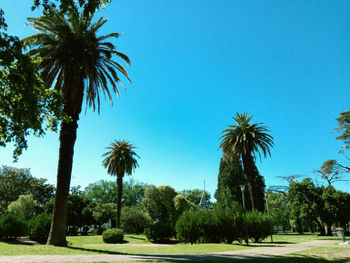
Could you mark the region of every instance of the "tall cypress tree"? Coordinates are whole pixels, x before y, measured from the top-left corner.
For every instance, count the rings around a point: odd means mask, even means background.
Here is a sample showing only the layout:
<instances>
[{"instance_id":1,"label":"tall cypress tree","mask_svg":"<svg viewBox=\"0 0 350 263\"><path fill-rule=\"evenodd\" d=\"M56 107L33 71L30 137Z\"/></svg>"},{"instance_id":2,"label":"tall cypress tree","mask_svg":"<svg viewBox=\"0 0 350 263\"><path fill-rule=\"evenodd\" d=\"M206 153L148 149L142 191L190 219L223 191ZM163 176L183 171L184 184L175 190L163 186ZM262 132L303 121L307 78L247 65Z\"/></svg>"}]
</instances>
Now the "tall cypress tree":
<instances>
[{"instance_id":1,"label":"tall cypress tree","mask_svg":"<svg viewBox=\"0 0 350 263\"><path fill-rule=\"evenodd\" d=\"M251 210L251 206L250 197L248 189L248 184L243 170L241 161L238 156L237 157L228 159L224 157L220 159L220 165L218 179L218 184L217 189L214 196L219 204L224 202L223 198L228 198L241 204L242 204L242 196L241 192L240 185L245 185L245 202L247 210ZM264 178L260 175L256 166L254 166L254 187L253 192L256 205L256 209L259 211L264 211L264 191L265 187Z\"/></svg>"}]
</instances>

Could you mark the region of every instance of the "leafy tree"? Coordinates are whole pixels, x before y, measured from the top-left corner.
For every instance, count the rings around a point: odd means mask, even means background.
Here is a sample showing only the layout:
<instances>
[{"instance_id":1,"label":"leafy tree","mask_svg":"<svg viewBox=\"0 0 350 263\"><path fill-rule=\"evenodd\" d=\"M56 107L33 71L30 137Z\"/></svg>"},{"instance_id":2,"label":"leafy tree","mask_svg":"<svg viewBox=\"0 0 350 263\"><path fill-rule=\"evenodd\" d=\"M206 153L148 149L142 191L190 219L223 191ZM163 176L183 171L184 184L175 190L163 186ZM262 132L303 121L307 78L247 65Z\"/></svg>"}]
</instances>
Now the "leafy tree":
<instances>
[{"instance_id":1,"label":"leafy tree","mask_svg":"<svg viewBox=\"0 0 350 263\"><path fill-rule=\"evenodd\" d=\"M277 192L278 193L270 192L268 194L270 211L272 224L274 226L282 226L284 230L288 230L290 228L289 219L289 210L288 206L289 202L287 198L286 194Z\"/></svg>"},{"instance_id":2,"label":"leafy tree","mask_svg":"<svg viewBox=\"0 0 350 263\"><path fill-rule=\"evenodd\" d=\"M0 169L0 214L3 213L11 202L17 200L20 195L25 195L32 194L35 201L37 201L36 209L37 209L36 213L39 213L43 211L46 204L53 196L54 192L54 186L50 184L46 184L47 180L41 178L39 179L32 176L30 172L30 169L16 168L8 166L2 166Z\"/></svg>"},{"instance_id":3,"label":"leafy tree","mask_svg":"<svg viewBox=\"0 0 350 263\"><path fill-rule=\"evenodd\" d=\"M219 147L222 149L223 153L228 155L228 157L238 155L242 160L244 170L249 187L250 197L253 211L261 200L258 201L254 200L254 177L256 173L255 170L255 156L257 152L261 156L260 152L261 150L264 156L270 155L270 147L273 147L273 137L266 133L269 131L266 126L263 126L262 123L250 123L252 116L248 117L246 113L241 114L237 113L233 119L237 122L237 125L228 125L229 128L223 131L223 135L219 138L222 139Z\"/></svg>"},{"instance_id":4,"label":"leafy tree","mask_svg":"<svg viewBox=\"0 0 350 263\"><path fill-rule=\"evenodd\" d=\"M83 7L85 12L89 13L90 12L94 12L95 10L99 10L100 8L104 8L105 4L111 2L111 0L81 0L77 1L71 0L51 0L53 1L47 0L34 0L33 3L32 9L37 9L40 5L44 7L44 9L48 10L51 8L56 7L59 2L59 7L61 11L65 12L66 11L71 7Z\"/></svg>"},{"instance_id":5,"label":"leafy tree","mask_svg":"<svg viewBox=\"0 0 350 263\"><path fill-rule=\"evenodd\" d=\"M39 59L34 60L28 55L23 53L23 49L22 44L16 36L11 36L6 33L7 26L5 22L3 9L0 9L0 102L0 146L4 147L10 143L14 143L15 148L13 153L13 157L16 162L23 149L27 149L27 136L33 134L37 136L41 136L45 134L46 129L50 129L56 131L58 125L58 121L63 118L62 109L62 100L60 95L57 91L45 89L39 75ZM46 121L44 126L44 119Z\"/></svg>"},{"instance_id":6,"label":"leafy tree","mask_svg":"<svg viewBox=\"0 0 350 263\"><path fill-rule=\"evenodd\" d=\"M117 190L115 182L111 181L101 180L98 181L90 184L84 189L85 195L94 201L94 202L99 203L116 203L117 197Z\"/></svg>"},{"instance_id":7,"label":"leafy tree","mask_svg":"<svg viewBox=\"0 0 350 263\"><path fill-rule=\"evenodd\" d=\"M225 202L225 198L236 201L242 205L242 195L240 185L244 185L247 186L247 181L245 177L241 162L237 155L230 158L224 158L226 157L221 158L220 163L217 189L214 195L218 203ZM245 191L245 200L249 200L249 193ZM246 205L248 210L252 209L248 201Z\"/></svg>"},{"instance_id":8,"label":"leafy tree","mask_svg":"<svg viewBox=\"0 0 350 263\"><path fill-rule=\"evenodd\" d=\"M344 144L343 149L348 150L349 150L350 142L350 111L348 111L340 113L340 116L336 119L338 122L338 127L335 129L340 133L342 134L335 138L338 140L342 140Z\"/></svg>"},{"instance_id":9,"label":"leafy tree","mask_svg":"<svg viewBox=\"0 0 350 263\"><path fill-rule=\"evenodd\" d=\"M95 222L95 223L99 228L102 224L109 223L113 226L111 227L115 227L114 223L116 222L116 214L115 212L116 208L116 204L114 203L98 203L93 209L93 215Z\"/></svg>"},{"instance_id":10,"label":"leafy tree","mask_svg":"<svg viewBox=\"0 0 350 263\"><path fill-rule=\"evenodd\" d=\"M131 207L131 206L135 206L140 207L143 199L144 199L144 193L146 186L146 184L138 182L136 182L131 178L130 180L124 183L123 184L123 196L122 201L123 205Z\"/></svg>"},{"instance_id":11,"label":"leafy tree","mask_svg":"<svg viewBox=\"0 0 350 263\"><path fill-rule=\"evenodd\" d=\"M143 204L146 210L152 219L154 221L163 223L172 226L174 226L177 219L177 215L175 206L174 199L178 194L172 187L165 185L157 187L153 185L147 185L145 192L145 198Z\"/></svg>"},{"instance_id":12,"label":"leafy tree","mask_svg":"<svg viewBox=\"0 0 350 263\"><path fill-rule=\"evenodd\" d=\"M298 182L292 181L290 184L288 194L289 205L288 208L289 209L291 218L295 218L299 226L299 232L303 234L303 222L311 226L311 223L316 223L321 233L321 235L325 235L324 227L322 221L320 221L320 210L324 207L324 203L321 197L322 194L321 189L316 187L310 178L305 178L302 182Z\"/></svg>"},{"instance_id":13,"label":"leafy tree","mask_svg":"<svg viewBox=\"0 0 350 263\"><path fill-rule=\"evenodd\" d=\"M74 193L69 195L68 202L68 208L67 227L68 231L67 232L71 235L77 235L79 228L83 228L83 234L87 234L89 226L93 225L94 223L93 211L94 205L93 201L85 196L84 194L78 194Z\"/></svg>"},{"instance_id":14,"label":"leafy tree","mask_svg":"<svg viewBox=\"0 0 350 263\"><path fill-rule=\"evenodd\" d=\"M332 160L328 160L323 163L320 169L315 171L317 173L321 174L321 178L327 181L328 185L331 186L334 182L341 181L341 174L346 172L350 172L347 168L340 164L335 160L334 159Z\"/></svg>"},{"instance_id":15,"label":"leafy tree","mask_svg":"<svg viewBox=\"0 0 350 263\"><path fill-rule=\"evenodd\" d=\"M134 169L139 165L135 157L139 157L133 149L136 148L131 144L124 140L117 140L108 147L104 148L110 150L103 154L104 159L102 163L105 168L107 168L107 172L111 175L117 176L117 191L118 189L117 198L117 216L116 227L120 229L120 222L122 201L123 185L123 178L125 174L131 175Z\"/></svg>"},{"instance_id":16,"label":"leafy tree","mask_svg":"<svg viewBox=\"0 0 350 263\"><path fill-rule=\"evenodd\" d=\"M183 190L179 192L179 194L189 201L203 209L205 209L207 210L212 208L212 204L210 200L211 198L211 194L206 191L198 189L193 189L191 190Z\"/></svg>"},{"instance_id":17,"label":"leafy tree","mask_svg":"<svg viewBox=\"0 0 350 263\"><path fill-rule=\"evenodd\" d=\"M35 200L34 199L32 194L27 194L29 195L20 195L18 199L17 200L10 203L8 207L8 211L17 215L24 218L26 220L28 220L34 217L35 213L35 209L37 201Z\"/></svg>"},{"instance_id":18,"label":"leafy tree","mask_svg":"<svg viewBox=\"0 0 350 263\"><path fill-rule=\"evenodd\" d=\"M96 103L99 112L100 100L99 92L100 90L112 100L111 94L108 87L108 82L113 87L113 91L118 93L117 83L120 81L117 71L129 78L123 66L114 60L111 56L116 55L129 64L130 62L127 56L115 50L115 46L111 43L104 40L119 37L118 32L98 37L97 32L108 20L101 18L93 23L93 12L79 12L77 6L71 6L65 14L52 8L42 16L28 19L29 23L40 33L28 37L23 40L24 45L33 47L28 53L33 56L42 60L40 64L41 75L46 88L52 88L62 93L63 103L63 113L69 116L69 120L63 120L61 124L56 196L50 233L47 244L58 245L66 245L65 230L67 215L67 206L73 158L73 151L76 138L76 131L85 93L86 104L96 109Z\"/></svg>"}]
</instances>

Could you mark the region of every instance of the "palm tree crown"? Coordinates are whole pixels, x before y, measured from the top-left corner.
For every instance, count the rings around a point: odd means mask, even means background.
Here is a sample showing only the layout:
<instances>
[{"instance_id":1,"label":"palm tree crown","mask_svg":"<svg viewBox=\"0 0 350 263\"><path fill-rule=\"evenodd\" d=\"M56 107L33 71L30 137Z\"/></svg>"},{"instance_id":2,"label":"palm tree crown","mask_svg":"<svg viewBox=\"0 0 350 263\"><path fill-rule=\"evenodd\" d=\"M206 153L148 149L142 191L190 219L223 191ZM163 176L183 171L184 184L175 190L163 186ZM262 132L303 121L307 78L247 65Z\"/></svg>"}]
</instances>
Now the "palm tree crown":
<instances>
[{"instance_id":1,"label":"palm tree crown","mask_svg":"<svg viewBox=\"0 0 350 263\"><path fill-rule=\"evenodd\" d=\"M138 163L135 157L139 157L133 149L136 149L133 145L128 142L124 140L117 140L108 147L104 148L110 150L102 155L106 157L102 163L105 168L107 168L107 171L109 174L123 177L125 173L131 175L134 169L138 167Z\"/></svg>"},{"instance_id":2,"label":"palm tree crown","mask_svg":"<svg viewBox=\"0 0 350 263\"><path fill-rule=\"evenodd\" d=\"M128 79L128 74L122 65L111 58L114 54L130 65L130 59L124 54L116 51L115 47L112 43L104 40L111 38L117 38L121 35L117 33L111 33L104 36L97 37L96 32L106 23L107 19L100 18L96 23L92 23L93 15L83 12L79 13L78 9L73 7L65 14L54 9L37 18L28 18L28 20L39 33L28 37L22 40L25 45L33 45L37 47L28 52L35 57L40 57L42 61L41 65L43 81L48 88L52 87L62 92L65 104L70 103L75 104L86 88L86 103L95 110L96 102L99 111L100 101L99 93L101 88L104 97L108 96L112 103L112 98L108 86L109 82L113 88L113 91L120 95L116 83L120 81L117 72L121 73Z\"/></svg>"},{"instance_id":3,"label":"palm tree crown","mask_svg":"<svg viewBox=\"0 0 350 263\"><path fill-rule=\"evenodd\" d=\"M270 132L267 127L262 125L262 123L250 123L253 116L247 117L247 113L239 114L238 112L233 119L237 122L237 125L227 125L230 127L222 132L224 134L219 138L222 139L219 148L226 154L234 153L240 155L244 155L251 154L255 157L256 152L260 155L260 149L264 156L271 155L270 151L270 147L273 147L273 137L266 132Z\"/></svg>"},{"instance_id":4,"label":"palm tree crown","mask_svg":"<svg viewBox=\"0 0 350 263\"><path fill-rule=\"evenodd\" d=\"M246 113L241 114L237 113L233 119L237 122L237 125L227 125L230 127L222 132L224 134L219 138L222 139L219 148L223 150L223 155L228 157L239 156L242 160L244 170L249 187L250 197L253 211L257 207L259 203L264 203L260 196L256 196L256 184L255 179L256 175L255 156L257 152L261 158L260 150L264 156L270 155L270 147L273 147L273 137L266 133L269 131L266 126L263 126L262 123L250 123L252 116L248 117Z\"/></svg>"}]
</instances>

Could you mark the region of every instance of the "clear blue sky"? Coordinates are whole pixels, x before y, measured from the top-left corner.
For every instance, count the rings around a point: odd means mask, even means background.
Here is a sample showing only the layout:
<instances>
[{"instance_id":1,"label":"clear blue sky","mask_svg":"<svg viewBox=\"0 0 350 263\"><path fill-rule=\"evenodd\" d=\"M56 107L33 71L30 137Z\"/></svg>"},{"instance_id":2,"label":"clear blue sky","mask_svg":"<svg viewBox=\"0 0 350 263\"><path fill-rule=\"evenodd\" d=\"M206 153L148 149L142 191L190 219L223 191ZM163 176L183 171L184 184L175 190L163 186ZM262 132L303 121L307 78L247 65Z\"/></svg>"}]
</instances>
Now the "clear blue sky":
<instances>
[{"instance_id":1,"label":"clear blue sky","mask_svg":"<svg viewBox=\"0 0 350 263\"><path fill-rule=\"evenodd\" d=\"M133 64L128 70L132 81L121 94L120 99L115 96L114 107L104 102L100 115L89 110L81 115L75 149L72 184L85 186L100 179L112 179L101 164L104 147L117 138L126 139L137 146L137 151L140 156L139 167L133 176L136 180L157 185L168 184L178 190L204 187L202 180L206 180L206 189L213 194L216 188L221 151L217 151L220 133L226 125L233 123L232 117L236 112L254 114L253 122L262 122L269 127L276 143L271 156L256 163L268 186L285 183L276 177L297 174L314 175L312 171L320 167L326 159L335 159L349 163L344 156L337 154L342 144L335 140L336 134L332 132L337 124L335 120L342 111L349 110L350 58L350 1L309 0L284 1L180 0L175 1L161 0L142 1L138 0L112 0L100 14L110 19L101 33L117 32L125 34L116 42L118 50L128 54ZM0 149L0 164L31 168L33 176L48 178L50 183L55 183L58 152L58 134L49 132L44 138L30 138L29 147L17 164L12 164L12 148ZM4 9L10 33L23 37L34 32L25 24L25 17L38 15L30 11L31 0L0 0L0 7ZM349 191L350 182L336 185L338 189Z\"/></svg>"}]
</instances>

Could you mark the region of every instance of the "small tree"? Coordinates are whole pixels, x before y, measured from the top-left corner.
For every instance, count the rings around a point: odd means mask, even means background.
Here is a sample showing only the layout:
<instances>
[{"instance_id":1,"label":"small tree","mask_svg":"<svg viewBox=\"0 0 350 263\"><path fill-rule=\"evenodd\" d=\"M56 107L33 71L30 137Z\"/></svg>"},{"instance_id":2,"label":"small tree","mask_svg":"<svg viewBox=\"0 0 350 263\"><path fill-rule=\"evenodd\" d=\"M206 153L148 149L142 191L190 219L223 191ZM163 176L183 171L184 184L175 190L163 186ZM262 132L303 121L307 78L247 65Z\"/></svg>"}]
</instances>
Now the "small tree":
<instances>
[{"instance_id":1,"label":"small tree","mask_svg":"<svg viewBox=\"0 0 350 263\"><path fill-rule=\"evenodd\" d=\"M8 207L8 211L13 213L24 218L26 220L33 218L35 213L35 209L37 201L33 199L33 194L28 194L30 195L20 195L18 199L15 201L11 202L9 206Z\"/></svg>"},{"instance_id":2,"label":"small tree","mask_svg":"<svg viewBox=\"0 0 350 263\"><path fill-rule=\"evenodd\" d=\"M103 154L104 159L102 163L105 168L107 168L107 172L111 175L117 176L117 215L116 224L117 228L120 228L120 222L122 201L123 185L123 178L125 174L131 175L134 169L138 167L138 163L136 157L140 158L133 149L136 148L131 144L124 140L117 140L108 147L104 148L110 150Z\"/></svg>"}]
</instances>

